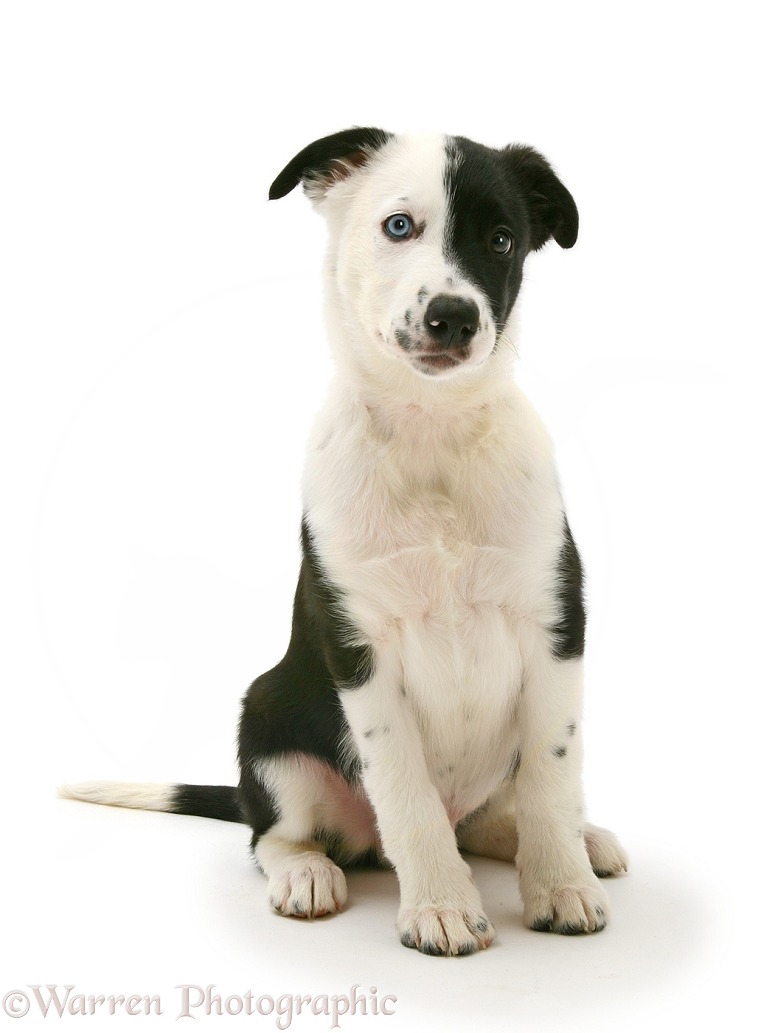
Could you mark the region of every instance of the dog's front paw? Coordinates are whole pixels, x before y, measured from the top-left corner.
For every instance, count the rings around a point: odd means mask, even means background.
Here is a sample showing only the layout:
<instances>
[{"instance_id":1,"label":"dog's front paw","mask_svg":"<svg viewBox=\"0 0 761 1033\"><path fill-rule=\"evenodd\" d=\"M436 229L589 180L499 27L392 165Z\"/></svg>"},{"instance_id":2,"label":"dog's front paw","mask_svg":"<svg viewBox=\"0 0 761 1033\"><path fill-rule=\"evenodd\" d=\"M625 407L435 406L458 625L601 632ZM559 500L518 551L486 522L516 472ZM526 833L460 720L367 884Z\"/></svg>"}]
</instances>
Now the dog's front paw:
<instances>
[{"instance_id":1,"label":"dog's front paw","mask_svg":"<svg viewBox=\"0 0 761 1033\"><path fill-rule=\"evenodd\" d=\"M490 945L494 937L494 929L485 915L476 909L431 904L400 909L397 924L402 944L407 947L416 949L425 954L454 956L471 954Z\"/></svg>"},{"instance_id":2,"label":"dog's front paw","mask_svg":"<svg viewBox=\"0 0 761 1033\"><path fill-rule=\"evenodd\" d=\"M601 931L607 923L608 904L606 895L596 878L581 878L569 884L552 887L521 888L524 904L524 923L533 930L571 935Z\"/></svg>"},{"instance_id":3,"label":"dog's front paw","mask_svg":"<svg viewBox=\"0 0 761 1033\"><path fill-rule=\"evenodd\" d=\"M278 914L304 918L320 917L341 910L348 896L344 872L323 854L315 852L305 852L291 859L270 881L269 896L271 905Z\"/></svg>"}]
</instances>

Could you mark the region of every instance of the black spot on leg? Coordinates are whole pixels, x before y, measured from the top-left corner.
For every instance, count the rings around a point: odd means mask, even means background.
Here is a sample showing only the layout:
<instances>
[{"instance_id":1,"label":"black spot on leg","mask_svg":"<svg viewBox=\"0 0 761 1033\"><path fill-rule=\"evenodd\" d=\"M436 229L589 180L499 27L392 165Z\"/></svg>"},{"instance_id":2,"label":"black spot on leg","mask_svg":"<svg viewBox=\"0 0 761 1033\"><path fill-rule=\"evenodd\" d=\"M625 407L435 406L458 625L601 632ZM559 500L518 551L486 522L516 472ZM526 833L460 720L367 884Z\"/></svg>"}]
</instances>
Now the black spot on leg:
<instances>
[{"instance_id":1,"label":"black spot on leg","mask_svg":"<svg viewBox=\"0 0 761 1033\"><path fill-rule=\"evenodd\" d=\"M577 727L576 722L570 722L567 726L567 733L571 738L575 734Z\"/></svg>"},{"instance_id":2,"label":"black spot on leg","mask_svg":"<svg viewBox=\"0 0 761 1033\"><path fill-rule=\"evenodd\" d=\"M564 745L557 745L553 747L552 751L555 756L559 758L565 757L567 753L567 747Z\"/></svg>"}]
</instances>

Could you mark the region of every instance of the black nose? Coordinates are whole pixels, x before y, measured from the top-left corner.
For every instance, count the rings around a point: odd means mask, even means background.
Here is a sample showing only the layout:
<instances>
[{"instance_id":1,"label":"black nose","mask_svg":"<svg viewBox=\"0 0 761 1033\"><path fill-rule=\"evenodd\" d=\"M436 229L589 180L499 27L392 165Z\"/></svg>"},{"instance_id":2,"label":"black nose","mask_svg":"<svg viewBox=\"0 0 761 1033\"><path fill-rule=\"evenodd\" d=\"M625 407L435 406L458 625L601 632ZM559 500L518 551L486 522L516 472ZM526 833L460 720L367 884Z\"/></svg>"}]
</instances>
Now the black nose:
<instances>
[{"instance_id":1,"label":"black nose","mask_svg":"<svg viewBox=\"0 0 761 1033\"><path fill-rule=\"evenodd\" d=\"M449 295L437 295L430 302L425 314L425 325L429 335L444 349L467 345L475 334L478 327L479 309L473 300Z\"/></svg>"}]
</instances>

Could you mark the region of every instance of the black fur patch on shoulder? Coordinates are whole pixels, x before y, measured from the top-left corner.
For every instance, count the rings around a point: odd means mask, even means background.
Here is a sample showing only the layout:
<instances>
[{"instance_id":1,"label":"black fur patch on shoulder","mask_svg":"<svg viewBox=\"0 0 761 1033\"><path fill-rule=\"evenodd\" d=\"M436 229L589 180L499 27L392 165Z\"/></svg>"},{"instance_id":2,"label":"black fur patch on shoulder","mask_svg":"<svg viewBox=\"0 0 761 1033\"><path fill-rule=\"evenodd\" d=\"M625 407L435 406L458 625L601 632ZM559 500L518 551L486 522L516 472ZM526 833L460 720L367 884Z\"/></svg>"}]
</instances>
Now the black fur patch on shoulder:
<instances>
[{"instance_id":1,"label":"black fur patch on shoulder","mask_svg":"<svg viewBox=\"0 0 761 1033\"><path fill-rule=\"evenodd\" d=\"M305 519L302 524L302 538L303 558L301 582L301 603L310 635L319 644L324 662L338 689L356 688L364 684L372 677L374 666L374 656L371 646L356 644L357 632L351 625L343 610L340 592L328 579L317 557L307 524ZM297 613L294 608L294 622Z\"/></svg>"},{"instance_id":2,"label":"black fur patch on shoulder","mask_svg":"<svg viewBox=\"0 0 761 1033\"><path fill-rule=\"evenodd\" d=\"M584 654L586 617L583 594L583 571L579 555L566 518L564 517L564 539L558 560L557 575L557 588L560 617L551 630L553 637L553 655L558 659L570 659L580 657Z\"/></svg>"},{"instance_id":3,"label":"black fur patch on shoulder","mask_svg":"<svg viewBox=\"0 0 761 1033\"><path fill-rule=\"evenodd\" d=\"M276 803L255 774L255 761L296 752L309 755L328 763L351 781L359 776L358 765L346 759L344 743L351 737L338 696L338 689L357 687L368 680L373 670L373 655L370 647L351 643L353 632L342 611L339 592L327 578L316 555L308 528L305 521L302 527L303 562L294 601L291 639L284 658L277 666L254 681L244 699L239 726L240 805L246 819L254 829L254 841L277 820Z\"/></svg>"}]
</instances>

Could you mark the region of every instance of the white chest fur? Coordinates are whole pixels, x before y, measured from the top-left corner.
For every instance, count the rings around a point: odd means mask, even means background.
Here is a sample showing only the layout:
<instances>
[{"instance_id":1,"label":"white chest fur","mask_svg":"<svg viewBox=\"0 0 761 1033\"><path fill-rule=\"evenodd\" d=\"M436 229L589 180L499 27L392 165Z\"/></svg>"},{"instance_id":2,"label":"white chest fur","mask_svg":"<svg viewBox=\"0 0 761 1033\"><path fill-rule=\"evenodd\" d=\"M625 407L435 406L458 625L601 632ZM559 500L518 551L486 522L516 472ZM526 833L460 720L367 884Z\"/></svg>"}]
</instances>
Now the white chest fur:
<instances>
[{"instance_id":1,"label":"white chest fur","mask_svg":"<svg viewBox=\"0 0 761 1033\"><path fill-rule=\"evenodd\" d=\"M349 621L376 653L397 658L408 705L414 714L431 776L455 821L481 803L507 771L518 742L511 720L521 685L523 663L521 643L524 628L550 624L554 615L554 568L560 545L562 512L548 437L523 395L510 383L498 397L455 412L409 405L378 408L339 388L315 429L304 478L307 517L320 561L329 579L340 589Z\"/></svg>"}]
</instances>

